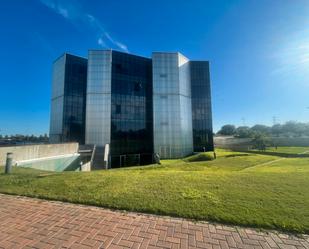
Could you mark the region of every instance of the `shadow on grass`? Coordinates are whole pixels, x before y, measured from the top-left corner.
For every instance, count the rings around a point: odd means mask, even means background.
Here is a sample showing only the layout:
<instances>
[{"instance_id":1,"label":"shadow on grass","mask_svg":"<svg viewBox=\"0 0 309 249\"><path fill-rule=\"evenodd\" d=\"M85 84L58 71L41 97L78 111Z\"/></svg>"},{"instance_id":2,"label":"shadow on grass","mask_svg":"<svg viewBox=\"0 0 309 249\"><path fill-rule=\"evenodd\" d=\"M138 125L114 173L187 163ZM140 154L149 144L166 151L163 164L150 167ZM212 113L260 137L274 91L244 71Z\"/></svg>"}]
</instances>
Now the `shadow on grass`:
<instances>
[{"instance_id":1,"label":"shadow on grass","mask_svg":"<svg viewBox=\"0 0 309 249\"><path fill-rule=\"evenodd\" d=\"M247 151L247 153L257 154L264 155L274 156L288 158L309 158L309 154L303 154L287 153L280 152L266 151Z\"/></svg>"},{"instance_id":2,"label":"shadow on grass","mask_svg":"<svg viewBox=\"0 0 309 249\"><path fill-rule=\"evenodd\" d=\"M246 153L243 153L239 154L235 154L223 156L226 158L240 157L245 156L253 156L250 154Z\"/></svg>"}]
</instances>

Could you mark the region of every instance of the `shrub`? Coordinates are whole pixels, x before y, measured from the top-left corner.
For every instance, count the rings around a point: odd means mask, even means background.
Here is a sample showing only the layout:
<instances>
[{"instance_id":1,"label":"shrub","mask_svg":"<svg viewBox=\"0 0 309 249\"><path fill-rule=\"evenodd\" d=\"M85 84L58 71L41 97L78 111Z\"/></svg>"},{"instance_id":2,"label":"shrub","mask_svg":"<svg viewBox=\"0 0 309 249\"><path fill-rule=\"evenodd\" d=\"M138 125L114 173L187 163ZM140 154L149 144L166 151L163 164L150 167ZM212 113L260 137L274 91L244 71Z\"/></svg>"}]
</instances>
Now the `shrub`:
<instances>
[{"instance_id":1,"label":"shrub","mask_svg":"<svg viewBox=\"0 0 309 249\"><path fill-rule=\"evenodd\" d=\"M271 146L272 145L271 140L270 138L265 135L261 133L256 133L258 134L255 134L253 139L252 141L254 150L255 149L257 149L261 151L265 151L267 146Z\"/></svg>"},{"instance_id":2,"label":"shrub","mask_svg":"<svg viewBox=\"0 0 309 249\"><path fill-rule=\"evenodd\" d=\"M223 135L234 135L236 131L236 127L233 125L228 124L223 126L222 126L220 130L219 132L218 130L218 134Z\"/></svg>"},{"instance_id":3,"label":"shrub","mask_svg":"<svg viewBox=\"0 0 309 249\"><path fill-rule=\"evenodd\" d=\"M185 159L184 161L189 162L207 161L209 161L214 160L213 152L202 152L204 153L199 153L191 156Z\"/></svg>"}]
</instances>

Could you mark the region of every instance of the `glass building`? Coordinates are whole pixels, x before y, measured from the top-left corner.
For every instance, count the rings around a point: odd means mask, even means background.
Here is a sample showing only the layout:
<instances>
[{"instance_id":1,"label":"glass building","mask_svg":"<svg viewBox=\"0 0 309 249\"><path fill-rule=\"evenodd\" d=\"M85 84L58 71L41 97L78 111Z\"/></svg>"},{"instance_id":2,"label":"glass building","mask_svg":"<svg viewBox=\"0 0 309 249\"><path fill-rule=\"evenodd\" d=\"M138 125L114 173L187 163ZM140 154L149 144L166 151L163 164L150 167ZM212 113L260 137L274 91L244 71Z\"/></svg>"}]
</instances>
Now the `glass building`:
<instances>
[{"instance_id":1,"label":"glass building","mask_svg":"<svg viewBox=\"0 0 309 249\"><path fill-rule=\"evenodd\" d=\"M111 50L89 50L88 57L88 65L86 59L66 54L55 61L53 69L53 77L51 119L50 135L51 141L58 142L76 141L82 143L95 145L104 151L104 146L109 144L109 156L112 167L118 167L142 164L152 163L154 153L159 154L160 158L180 158L191 154L195 151L202 151L213 150L212 123L209 66L208 61L191 61L180 53L153 52L152 59Z\"/></svg>"},{"instance_id":2,"label":"glass building","mask_svg":"<svg viewBox=\"0 0 309 249\"><path fill-rule=\"evenodd\" d=\"M106 144L110 144L111 165L115 166L124 166L151 163L153 154L152 109L152 66L151 59L109 50L90 50L89 55L87 99L86 124L86 143L102 146Z\"/></svg>"},{"instance_id":3,"label":"glass building","mask_svg":"<svg viewBox=\"0 0 309 249\"><path fill-rule=\"evenodd\" d=\"M188 59L179 53L153 53L152 59L153 61L153 115L154 119L153 123L154 129L154 152L159 154L161 158L180 158L189 155L193 153L192 120L191 93L190 68L190 64Z\"/></svg>"},{"instance_id":4,"label":"glass building","mask_svg":"<svg viewBox=\"0 0 309 249\"><path fill-rule=\"evenodd\" d=\"M87 59L68 54L64 54L55 61L53 65L51 107L50 132L50 141L54 143L65 142L77 142L82 144L85 143L85 118L87 75Z\"/></svg>"},{"instance_id":5,"label":"glass building","mask_svg":"<svg viewBox=\"0 0 309 249\"><path fill-rule=\"evenodd\" d=\"M191 83L192 105L192 115L193 133L193 137L194 151L198 152L205 151L213 151L214 148L213 143L212 115L211 102L210 76L209 69L209 61L190 61L191 75Z\"/></svg>"}]
</instances>

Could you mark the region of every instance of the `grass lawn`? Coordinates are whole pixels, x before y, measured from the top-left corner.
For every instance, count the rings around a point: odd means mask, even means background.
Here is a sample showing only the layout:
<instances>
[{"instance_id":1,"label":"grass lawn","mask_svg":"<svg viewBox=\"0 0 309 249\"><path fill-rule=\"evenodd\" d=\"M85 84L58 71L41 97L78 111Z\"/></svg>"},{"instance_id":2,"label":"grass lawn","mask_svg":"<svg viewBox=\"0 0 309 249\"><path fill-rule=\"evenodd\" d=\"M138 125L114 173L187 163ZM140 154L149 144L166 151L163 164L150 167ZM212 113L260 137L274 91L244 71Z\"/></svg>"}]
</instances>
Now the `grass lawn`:
<instances>
[{"instance_id":1,"label":"grass lawn","mask_svg":"<svg viewBox=\"0 0 309 249\"><path fill-rule=\"evenodd\" d=\"M293 148L278 148L276 152L292 155L289 157L282 157L271 155L256 154L252 152L248 153L217 150L217 159L213 161L188 162L188 160L164 160L160 166L134 167L104 171L82 172L69 172L57 173L20 168L14 168L13 173L9 175L0 174L0 192L93 205L118 209L168 215L240 225L264 228L271 228L294 232L309 233L309 152L307 157L296 157L298 153L309 151L309 148Z\"/></svg>"}]
</instances>

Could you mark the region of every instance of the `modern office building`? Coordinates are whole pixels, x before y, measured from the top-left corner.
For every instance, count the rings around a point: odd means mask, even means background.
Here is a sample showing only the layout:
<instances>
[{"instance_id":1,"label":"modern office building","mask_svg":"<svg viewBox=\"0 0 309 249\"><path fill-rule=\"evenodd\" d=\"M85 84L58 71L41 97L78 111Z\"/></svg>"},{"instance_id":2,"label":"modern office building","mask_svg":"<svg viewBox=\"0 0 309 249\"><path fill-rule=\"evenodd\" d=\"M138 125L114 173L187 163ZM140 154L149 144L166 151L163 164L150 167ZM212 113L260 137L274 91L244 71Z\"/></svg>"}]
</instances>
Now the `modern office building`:
<instances>
[{"instance_id":1,"label":"modern office building","mask_svg":"<svg viewBox=\"0 0 309 249\"><path fill-rule=\"evenodd\" d=\"M111 50L90 50L88 54L88 60L66 54L54 62L53 79L52 108L50 134L53 142L72 141L79 137L78 142L93 145L103 149L108 143L110 163L114 167L152 163L155 152L162 158L180 158L191 154L195 151L202 151L213 150L211 102L210 88L209 65L208 61L191 61L179 53L154 52L151 58L147 58ZM81 97L72 104L64 99L75 96L65 89L74 89ZM79 130L74 126L75 120L79 120ZM77 64L84 69L80 71L76 70Z\"/></svg>"},{"instance_id":2,"label":"modern office building","mask_svg":"<svg viewBox=\"0 0 309 249\"><path fill-rule=\"evenodd\" d=\"M160 157L165 158L180 158L193 153L192 109L191 104L191 92L190 69L190 64L188 59L179 53L153 53L152 59L153 63L153 109L154 145L154 149L155 153L159 153Z\"/></svg>"},{"instance_id":3,"label":"modern office building","mask_svg":"<svg viewBox=\"0 0 309 249\"><path fill-rule=\"evenodd\" d=\"M87 59L68 54L64 54L55 61L53 65L52 85L51 104L50 133L50 142L78 142L84 145L85 141L85 118L87 75Z\"/></svg>"},{"instance_id":4,"label":"modern office building","mask_svg":"<svg viewBox=\"0 0 309 249\"><path fill-rule=\"evenodd\" d=\"M90 50L88 57L88 78L86 110L86 144L95 144L99 146L104 146L110 143L110 148L111 164L122 166L129 164L143 164L152 162L153 151L152 92L152 64L150 59L110 50Z\"/></svg>"},{"instance_id":5,"label":"modern office building","mask_svg":"<svg viewBox=\"0 0 309 249\"><path fill-rule=\"evenodd\" d=\"M209 65L209 61L190 61L191 77L192 115L193 137L194 152L209 151L214 151L213 138L212 118L211 99L210 78Z\"/></svg>"}]
</instances>

